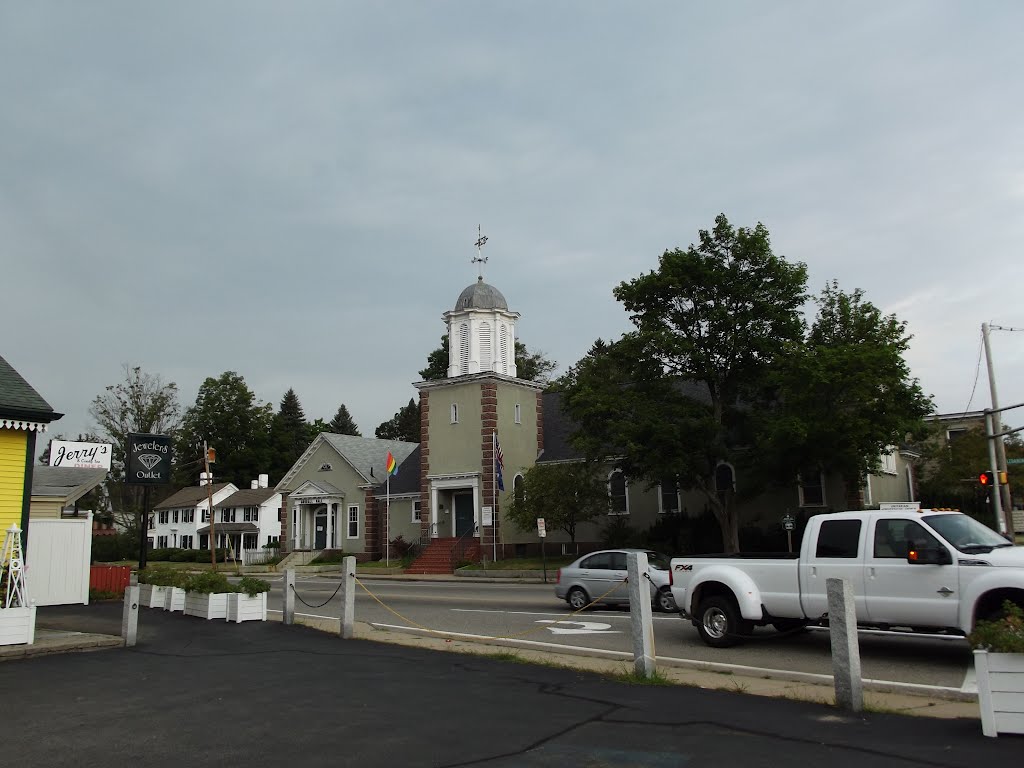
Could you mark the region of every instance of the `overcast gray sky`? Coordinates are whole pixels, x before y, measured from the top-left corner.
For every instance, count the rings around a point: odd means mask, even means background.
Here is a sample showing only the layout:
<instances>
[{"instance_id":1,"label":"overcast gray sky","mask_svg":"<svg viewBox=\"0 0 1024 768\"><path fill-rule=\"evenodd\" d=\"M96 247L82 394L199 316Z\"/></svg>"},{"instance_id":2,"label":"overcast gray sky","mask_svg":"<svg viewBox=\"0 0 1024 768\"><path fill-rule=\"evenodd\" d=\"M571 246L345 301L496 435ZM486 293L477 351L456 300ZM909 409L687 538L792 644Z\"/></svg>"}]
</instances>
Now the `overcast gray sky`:
<instances>
[{"instance_id":1,"label":"overcast gray sky","mask_svg":"<svg viewBox=\"0 0 1024 768\"><path fill-rule=\"evenodd\" d=\"M329 419L344 402L366 436L416 394L411 383L445 330L440 316L477 276L471 260L478 223L489 238L485 276L520 314L519 338L567 368L599 337L617 339L629 323L611 288L655 267L664 249L687 246L723 211L734 225L766 224L776 253L808 264L812 294L833 278L908 322L914 339L908 362L942 413L990 405L983 361L974 397L983 321L1024 329L1024 215L1023 4L1016 2L439 2L0 2L0 351L58 411L68 414L51 429L74 435L90 426L89 402L131 364L179 385L183 409L193 403L202 380L233 369L275 410L288 387L295 388L308 417ZM1024 402L1024 331L992 334L1001 405Z\"/></svg>"}]
</instances>

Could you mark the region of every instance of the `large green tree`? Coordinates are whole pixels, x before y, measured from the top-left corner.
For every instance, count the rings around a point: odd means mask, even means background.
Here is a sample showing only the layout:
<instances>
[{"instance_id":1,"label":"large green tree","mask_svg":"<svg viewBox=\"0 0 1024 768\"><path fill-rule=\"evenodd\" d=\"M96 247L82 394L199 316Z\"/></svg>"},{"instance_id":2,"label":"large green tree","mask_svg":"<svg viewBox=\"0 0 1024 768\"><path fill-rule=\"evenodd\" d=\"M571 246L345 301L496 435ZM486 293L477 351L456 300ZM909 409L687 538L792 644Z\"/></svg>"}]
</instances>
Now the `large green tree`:
<instances>
[{"instance_id":1,"label":"large green tree","mask_svg":"<svg viewBox=\"0 0 1024 768\"><path fill-rule=\"evenodd\" d=\"M568 463L534 465L524 473L521 485L515 489L511 502L505 509L504 517L522 531L535 529L537 518L543 518L547 528L564 531L575 545L578 525L608 516L609 504L606 480L597 463L581 461Z\"/></svg>"},{"instance_id":2,"label":"large green tree","mask_svg":"<svg viewBox=\"0 0 1024 768\"><path fill-rule=\"evenodd\" d=\"M362 436L358 428L345 404L341 404L332 420L329 423L330 431L336 434L358 436Z\"/></svg>"},{"instance_id":3,"label":"large green tree","mask_svg":"<svg viewBox=\"0 0 1024 768\"><path fill-rule=\"evenodd\" d=\"M293 389L289 388L283 397L278 411L273 418L270 435L271 455L269 473L276 483L282 478L308 446L312 438L311 427L307 421L300 401Z\"/></svg>"},{"instance_id":4,"label":"large green tree","mask_svg":"<svg viewBox=\"0 0 1024 768\"><path fill-rule=\"evenodd\" d=\"M739 469L749 463L750 427L749 403L761 399L769 367L789 346L801 342L805 326L799 309L806 300L806 267L773 254L767 229L760 223L752 228L735 228L720 214L712 231L700 230L698 244L663 253L657 270L616 286L613 294L624 305L635 328L614 344L598 343L561 383L565 405L580 426L575 439L591 458L616 456L627 475L653 484L671 478L683 489L694 489L702 493L720 525L726 551L739 551L735 487L717 475L723 462Z\"/></svg>"},{"instance_id":5,"label":"large green tree","mask_svg":"<svg viewBox=\"0 0 1024 768\"><path fill-rule=\"evenodd\" d=\"M129 533L133 542L137 540L142 511L143 487L135 484L126 484L124 475L128 434L136 433L176 435L181 418L177 385L172 382L165 383L159 375L146 373L138 366L124 366L124 380L108 386L93 399L89 411L96 425L89 435L91 439L112 444L112 463L106 486L115 522Z\"/></svg>"},{"instance_id":6,"label":"large green tree","mask_svg":"<svg viewBox=\"0 0 1024 768\"><path fill-rule=\"evenodd\" d=\"M524 380L547 384L551 381L551 377L558 366L557 362L548 359L542 351L531 352L518 338L515 342L515 358L517 369L517 377ZM418 372L421 378L426 381L448 378L449 347L449 337L446 333L441 339L441 345L429 353L426 367Z\"/></svg>"},{"instance_id":7,"label":"large green tree","mask_svg":"<svg viewBox=\"0 0 1024 768\"><path fill-rule=\"evenodd\" d=\"M832 280L816 298L817 315L803 343L791 345L772 370L778 396L774 407L761 411L769 428L769 443L775 450L764 453L774 457L778 476L794 479L799 472L811 469L837 474L844 480L848 508L857 508L866 475L880 471L880 458L923 429L923 417L932 411L932 404L911 374L904 357L911 338L902 322L894 314L884 315L858 289L847 294Z\"/></svg>"},{"instance_id":8,"label":"large green tree","mask_svg":"<svg viewBox=\"0 0 1024 768\"><path fill-rule=\"evenodd\" d=\"M390 420L380 424L375 431L375 436L380 439L399 440L418 443L421 437L419 404L410 397L409 403L398 411Z\"/></svg>"},{"instance_id":9,"label":"large green tree","mask_svg":"<svg viewBox=\"0 0 1024 768\"><path fill-rule=\"evenodd\" d=\"M269 473L271 457L269 435L274 415L271 403L261 403L240 374L228 370L216 378L208 377L201 386L194 405L187 409L179 432L176 451L182 468L177 480L184 485L195 485L204 441L216 450L217 462L212 468L215 480L219 482L233 482L240 488L248 488L251 481L261 473ZM281 478L273 478L274 483Z\"/></svg>"}]
</instances>

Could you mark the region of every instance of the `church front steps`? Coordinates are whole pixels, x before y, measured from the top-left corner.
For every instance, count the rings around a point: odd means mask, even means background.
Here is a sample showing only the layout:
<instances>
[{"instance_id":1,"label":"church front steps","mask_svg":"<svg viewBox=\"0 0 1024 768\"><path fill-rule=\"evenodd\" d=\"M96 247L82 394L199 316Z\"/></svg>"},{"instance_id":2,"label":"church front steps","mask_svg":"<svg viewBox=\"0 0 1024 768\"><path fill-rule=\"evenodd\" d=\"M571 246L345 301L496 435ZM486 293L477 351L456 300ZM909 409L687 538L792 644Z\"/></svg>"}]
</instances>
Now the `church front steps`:
<instances>
[{"instance_id":1,"label":"church front steps","mask_svg":"<svg viewBox=\"0 0 1024 768\"><path fill-rule=\"evenodd\" d=\"M439 538L433 540L423 553L404 572L408 574L421 574L425 575L452 574L455 569L455 550L459 542L458 538ZM467 545L464 554L460 555L461 560L474 560L479 559L479 543L475 540Z\"/></svg>"}]
</instances>

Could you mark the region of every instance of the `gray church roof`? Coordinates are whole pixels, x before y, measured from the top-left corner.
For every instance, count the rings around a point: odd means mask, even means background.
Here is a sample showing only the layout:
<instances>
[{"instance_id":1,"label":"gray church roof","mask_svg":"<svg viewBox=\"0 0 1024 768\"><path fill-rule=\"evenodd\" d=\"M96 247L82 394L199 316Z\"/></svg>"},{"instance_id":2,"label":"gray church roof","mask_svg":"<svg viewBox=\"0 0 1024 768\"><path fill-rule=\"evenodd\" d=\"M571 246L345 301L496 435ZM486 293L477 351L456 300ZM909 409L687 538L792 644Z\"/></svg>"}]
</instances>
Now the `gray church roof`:
<instances>
[{"instance_id":1,"label":"gray church roof","mask_svg":"<svg viewBox=\"0 0 1024 768\"><path fill-rule=\"evenodd\" d=\"M326 433L322 433L323 438L348 461L365 480L373 482L381 482L386 479L385 462L387 451L391 452L400 466L417 447L418 443Z\"/></svg>"},{"instance_id":2,"label":"gray church roof","mask_svg":"<svg viewBox=\"0 0 1024 768\"><path fill-rule=\"evenodd\" d=\"M498 289L484 282L481 276L477 282L464 289L456 302L455 311L460 311L470 309L493 309L508 310L506 299Z\"/></svg>"}]
</instances>

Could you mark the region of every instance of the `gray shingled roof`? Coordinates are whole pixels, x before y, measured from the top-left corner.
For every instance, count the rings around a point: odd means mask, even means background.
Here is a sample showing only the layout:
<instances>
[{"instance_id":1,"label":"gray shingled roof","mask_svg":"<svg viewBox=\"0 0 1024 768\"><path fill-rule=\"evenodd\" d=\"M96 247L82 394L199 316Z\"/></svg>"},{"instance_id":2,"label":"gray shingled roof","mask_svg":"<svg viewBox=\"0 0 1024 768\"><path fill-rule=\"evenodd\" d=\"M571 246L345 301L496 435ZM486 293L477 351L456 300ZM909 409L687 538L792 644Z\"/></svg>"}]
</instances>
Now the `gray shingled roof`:
<instances>
[{"instance_id":1,"label":"gray shingled roof","mask_svg":"<svg viewBox=\"0 0 1024 768\"><path fill-rule=\"evenodd\" d=\"M206 501L210 492L214 495L221 490L229 485L229 483L215 483L209 492L207 486L198 486L186 488L180 490L162 502L153 507L154 510L192 507L202 501Z\"/></svg>"},{"instance_id":2,"label":"gray shingled roof","mask_svg":"<svg viewBox=\"0 0 1024 768\"><path fill-rule=\"evenodd\" d=\"M60 418L64 415L55 411L38 393L4 358L0 355L0 417L19 419L48 423Z\"/></svg>"},{"instance_id":3,"label":"gray shingled roof","mask_svg":"<svg viewBox=\"0 0 1024 768\"><path fill-rule=\"evenodd\" d=\"M268 488L260 489L246 489L240 490L215 505L215 507L232 507L259 506L275 495L279 493L278 491Z\"/></svg>"},{"instance_id":4,"label":"gray shingled roof","mask_svg":"<svg viewBox=\"0 0 1024 768\"><path fill-rule=\"evenodd\" d=\"M258 532L259 528L256 524L249 522L243 522L239 523L214 523L215 533L249 533ZM197 534L210 534L210 526L208 525L197 529Z\"/></svg>"},{"instance_id":5,"label":"gray shingled roof","mask_svg":"<svg viewBox=\"0 0 1024 768\"><path fill-rule=\"evenodd\" d=\"M106 480L107 471L103 469L73 468L68 468L44 466L34 466L33 471L31 496L35 497L40 496L57 497L65 499L67 503L77 500Z\"/></svg>"},{"instance_id":6,"label":"gray shingled roof","mask_svg":"<svg viewBox=\"0 0 1024 768\"><path fill-rule=\"evenodd\" d=\"M421 454L419 444L415 448L404 461L399 461L396 453L396 459L399 463L397 474L390 479L389 490L392 495L419 493L420 489ZM378 495L384 493L385 483L380 483Z\"/></svg>"},{"instance_id":7,"label":"gray shingled roof","mask_svg":"<svg viewBox=\"0 0 1024 768\"><path fill-rule=\"evenodd\" d=\"M412 453L419 444L400 441L323 433L324 439L359 472L367 482L381 482L386 479L385 464L387 452L391 452L400 466Z\"/></svg>"}]
</instances>

